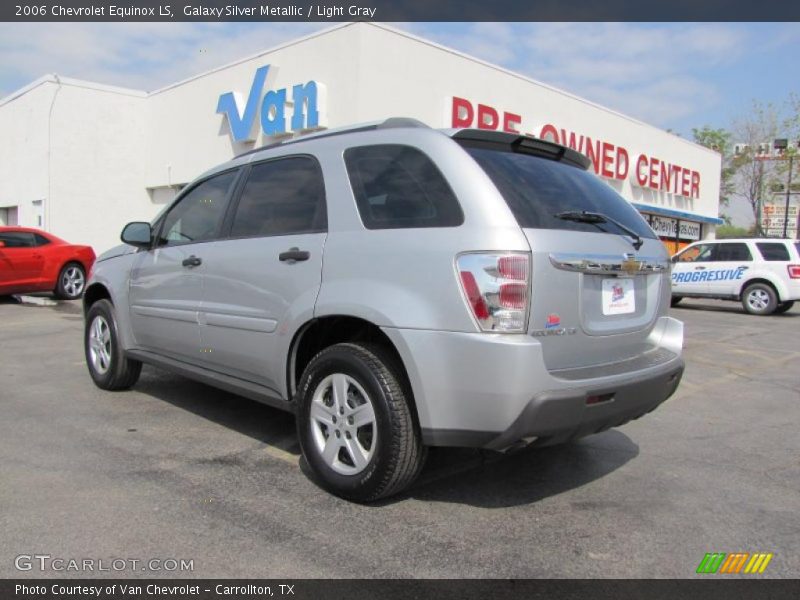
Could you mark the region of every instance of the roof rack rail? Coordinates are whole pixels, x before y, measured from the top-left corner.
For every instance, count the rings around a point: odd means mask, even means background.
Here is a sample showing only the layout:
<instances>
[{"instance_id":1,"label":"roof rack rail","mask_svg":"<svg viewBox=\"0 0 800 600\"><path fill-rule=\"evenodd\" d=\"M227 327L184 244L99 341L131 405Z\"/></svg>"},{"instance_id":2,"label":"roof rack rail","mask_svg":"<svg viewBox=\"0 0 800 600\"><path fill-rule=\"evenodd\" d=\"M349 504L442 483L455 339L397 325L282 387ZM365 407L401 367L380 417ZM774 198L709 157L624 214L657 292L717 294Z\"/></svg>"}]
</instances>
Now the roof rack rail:
<instances>
[{"instance_id":1,"label":"roof rack rail","mask_svg":"<svg viewBox=\"0 0 800 600\"><path fill-rule=\"evenodd\" d=\"M403 117L392 117L380 122L373 122L321 131L317 133L308 134L262 146L239 154L234 158L238 158L273 148L280 147L312 139L317 139L352 133L384 129L403 128L420 128L431 129L428 125L416 119Z\"/></svg>"}]
</instances>

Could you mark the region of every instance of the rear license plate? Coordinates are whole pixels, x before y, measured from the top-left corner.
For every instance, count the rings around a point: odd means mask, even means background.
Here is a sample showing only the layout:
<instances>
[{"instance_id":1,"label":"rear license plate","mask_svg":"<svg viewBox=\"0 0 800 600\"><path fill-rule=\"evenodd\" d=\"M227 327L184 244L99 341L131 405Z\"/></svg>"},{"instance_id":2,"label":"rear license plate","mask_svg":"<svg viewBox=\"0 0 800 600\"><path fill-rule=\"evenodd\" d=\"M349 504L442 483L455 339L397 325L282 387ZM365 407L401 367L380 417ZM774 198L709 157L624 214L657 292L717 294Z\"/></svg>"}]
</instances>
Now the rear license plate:
<instances>
[{"instance_id":1,"label":"rear license plate","mask_svg":"<svg viewBox=\"0 0 800 600\"><path fill-rule=\"evenodd\" d=\"M635 303L634 280L626 278L608 278L602 280L602 307L603 315L609 315L626 314L635 312Z\"/></svg>"}]
</instances>

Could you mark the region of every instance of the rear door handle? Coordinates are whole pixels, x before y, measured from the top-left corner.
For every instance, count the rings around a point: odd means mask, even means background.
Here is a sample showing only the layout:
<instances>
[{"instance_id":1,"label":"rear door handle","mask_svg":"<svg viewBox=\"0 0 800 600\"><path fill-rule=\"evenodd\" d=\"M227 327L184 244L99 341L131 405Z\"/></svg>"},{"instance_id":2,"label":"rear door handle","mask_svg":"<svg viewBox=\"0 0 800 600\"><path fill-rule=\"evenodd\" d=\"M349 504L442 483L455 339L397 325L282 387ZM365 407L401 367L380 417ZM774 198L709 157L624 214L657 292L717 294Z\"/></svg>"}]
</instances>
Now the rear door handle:
<instances>
[{"instance_id":1,"label":"rear door handle","mask_svg":"<svg viewBox=\"0 0 800 600\"><path fill-rule=\"evenodd\" d=\"M279 261L307 261L310 257L310 252L304 250L300 250L296 247L292 247L287 251L281 252L279 255Z\"/></svg>"},{"instance_id":2,"label":"rear door handle","mask_svg":"<svg viewBox=\"0 0 800 600\"><path fill-rule=\"evenodd\" d=\"M181 261L184 267L194 267L198 266L202 264L202 259L193 255Z\"/></svg>"}]
</instances>

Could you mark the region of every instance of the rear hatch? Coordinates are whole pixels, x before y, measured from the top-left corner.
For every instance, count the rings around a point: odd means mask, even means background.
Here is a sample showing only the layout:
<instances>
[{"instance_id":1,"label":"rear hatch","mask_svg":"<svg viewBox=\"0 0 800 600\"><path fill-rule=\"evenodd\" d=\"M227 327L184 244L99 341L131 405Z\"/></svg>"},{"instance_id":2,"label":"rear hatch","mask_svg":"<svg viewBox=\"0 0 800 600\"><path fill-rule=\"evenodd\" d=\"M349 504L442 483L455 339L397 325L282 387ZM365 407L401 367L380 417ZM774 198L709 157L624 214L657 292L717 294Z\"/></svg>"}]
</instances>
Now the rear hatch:
<instances>
[{"instance_id":1,"label":"rear hatch","mask_svg":"<svg viewBox=\"0 0 800 600\"><path fill-rule=\"evenodd\" d=\"M657 318L665 313L669 287L669 263L667 251L639 213L609 185L588 171L589 160L574 151L540 140L493 132L462 131L453 136L485 171L505 199L526 236L532 251L530 302L528 333L541 340L547 369L557 370L620 362L652 349L648 336Z\"/></svg>"}]
</instances>

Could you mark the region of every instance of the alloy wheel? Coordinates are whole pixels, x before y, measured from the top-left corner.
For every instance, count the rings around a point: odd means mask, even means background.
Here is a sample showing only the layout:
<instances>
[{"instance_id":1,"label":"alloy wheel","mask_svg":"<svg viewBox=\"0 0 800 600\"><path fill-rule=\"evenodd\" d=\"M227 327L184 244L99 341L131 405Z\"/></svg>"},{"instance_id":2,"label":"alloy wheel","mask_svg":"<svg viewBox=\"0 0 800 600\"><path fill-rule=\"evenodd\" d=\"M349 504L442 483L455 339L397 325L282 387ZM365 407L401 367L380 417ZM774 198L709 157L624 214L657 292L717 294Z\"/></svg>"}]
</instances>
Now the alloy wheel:
<instances>
[{"instance_id":1,"label":"alloy wheel","mask_svg":"<svg viewBox=\"0 0 800 600\"><path fill-rule=\"evenodd\" d=\"M90 327L89 340L89 352L92 365L96 372L102 375L108 371L111 365L111 334L109 325L104 317L99 315L94 318Z\"/></svg>"}]
</instances>

